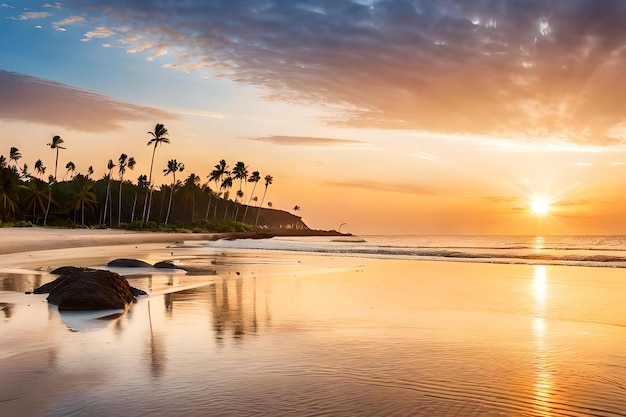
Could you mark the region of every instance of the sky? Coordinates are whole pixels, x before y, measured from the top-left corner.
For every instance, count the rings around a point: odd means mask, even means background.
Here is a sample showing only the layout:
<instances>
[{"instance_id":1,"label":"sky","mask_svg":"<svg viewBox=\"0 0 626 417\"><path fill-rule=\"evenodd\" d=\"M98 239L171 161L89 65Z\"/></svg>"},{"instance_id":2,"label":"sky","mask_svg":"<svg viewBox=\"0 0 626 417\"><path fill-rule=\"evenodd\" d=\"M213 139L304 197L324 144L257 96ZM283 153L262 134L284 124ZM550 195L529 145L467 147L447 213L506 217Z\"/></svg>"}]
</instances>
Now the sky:
<instances>
[{"instance_id":1,"label":"sky","mask_svg":"<svg viewBox=\"0 0 626 417\"><path fill-rule=\"evenodd\" d=\"M160 175L168 160L175 158L204 181L221 158L232 167L238 161L274 179L266 198L275 208L295 212L313 229L335 229L358 234L626 234L626 25L626 2L619 0L334 0L75 0L52 2L8 0L0 6L0 154L8 155L10 146L18 147L30 168L38 158L52 171L55 153L46 145L54 135L61 135L67 148L59 154L59 172L71 160L83 174L91 164L97 178L104 174L108 160L125 153L139 162L127 176L133 180L150 169L151 148L146 146L156 122L165 124L172 142L156 149L154 178L157 185L171 180ZM549 209L538 214L537 202ZM246 202L252 190L244 188Z\"/></svg>"}]
</instances>

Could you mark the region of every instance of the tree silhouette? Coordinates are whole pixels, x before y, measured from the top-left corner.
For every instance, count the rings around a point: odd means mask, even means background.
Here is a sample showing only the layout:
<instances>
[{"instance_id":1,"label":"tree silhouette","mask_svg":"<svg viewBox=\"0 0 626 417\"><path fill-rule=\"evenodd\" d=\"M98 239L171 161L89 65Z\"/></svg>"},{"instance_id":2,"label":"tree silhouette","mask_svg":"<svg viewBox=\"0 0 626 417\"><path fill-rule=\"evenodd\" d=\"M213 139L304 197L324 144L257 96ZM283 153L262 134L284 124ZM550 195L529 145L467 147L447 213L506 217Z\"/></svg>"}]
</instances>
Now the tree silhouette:
<instances>
[{"instance_id":1,"label":"tree silhouette","mask_svg":"<svg viewBox=\"0 0 626 417\"><path fill-rule=\"evenodd\" d=\"M47 207L44 219L44 228L47 224L47 219L49 214L50 206L52 199L52 182L56 183L57 179L58 159L60 149L66 149L60 145L64 143L64 140L60 136L56 135L52 139L47 145L52 149L56 149L55 168L54 177L54 181L49 181L49 187L50 187Z\"/></svg>"},{"instance_id":2,"label":"tree silhouette","mask_svg":"<svg viewBox=\"0 0 626 417\"><path fill-rule=\"evenodd\" d=\"M120 179L119 189L118 208L118 229L121 225L122 209L122 196L123 178L127 168L133 170L136 163L134 157L128 158L127 154L122 153L118 160L118 171Z\"/></svg>"},{"instance_id":3,"label":"tree silhouette","mask_svg":"<svg viewBox=\"0 0 626 417\"><path fill-rule=\"evenodd\" d=\"M34 169L38 176L40 176L44 175L46 171L46 168L43 164L43 163L41 159L39 159L35 162Z\"/></svg>"},{"instance_id":4,"label":"tree silhouette","mask_svg":"<svg viewBox=\"0 0 626 417\"><path fill-rule=\"evenodd\" d=\"M273 180L273 178L271 175L267 175L264 177L265 181L265 188L261 202L257 212L257 215L255 223L255 228L256 226L257 228L260 211L260 209L263 205L264 200L267 192L268 186L272 184Z\"/></svg>"},{"instance_id":5,"label":"tree silhouette","mask_svg":"<svg viewBox=\"0 0 626 417\"><path fill-rule=\"evenodd\" d=\"M16 147L11 147L10 149L9 158L9 162L12 161L14 162L16 169L17 167L17 161L22 158L22 155Z\"/></svg>"},{"instance_id":6,"label":"tree silhouette","mask_svg":"<svg viewBox=\"0 0 626 417\"><path fill-rule=\"evenodd\" d=\"M300 210L301 209L300 206L296 205L295 205L293 209L294 211L295 212Z\"/></svg>"},{"instance_id":7,"label":"tree silhouette","mask_svg":"<svg viewBox=\"0 0 626 417\"><path fill-rule=\"evenodd\" d=\"M219 163L215 165L215 168L208 177L210 181L214 181L216 185L216 190L220 190L223 188L219 184L219 182L223 176L229 174L227 162L223 159L219 161ZM216 202L214 212L214 220L216 219L217 211L217 204ZM221 190L218 194L218 198L221 196Z\"/></svg>"},{"instance_id":8,"label":"tree silhouette","mask_svg":"<svg viewBox=\"0 0 626 417\"><path fill-rule=\"evenodd\" d=\"M101 223L104 224L106 223L107 208L109 207L109 203L111 199L110 186L111 182L112 170L116 166L110 158L107 165L108 172L105 176L107 180L107 187L105 197L105 201L104 208L102 216L102 220ZM109 209L110 213L109 218L109 222L110 228L112 225L112 216L111 209Z\"/></svg>"},{"instance_id":9,"label":"tree silhouette","mask_svg":"<svg viewBox=\"0 0 626 417\"><path fill-rule=\"evenodd\" d=\"M9 220L11 216L15 215L18 209L20 201L20 184L18 175L14 170L4 167L0 168L0 220L4 221Z\"/></svg>"},{"instance_id":10,"label":"tree silhouette","mask_svg":"<svg viewBox=\"0 0 626 417\"><path fill-rule=\"evenodd\" d=\"M252 200L254 196L254 192L257 184L260 180L261 178L259 171L254 171L248 180L248 182L253 182L254 184L248 203L244 212L243 222L245 223L246 221L248 209ZM258 200L254 200L255 201L259 200L257 199Z\"/></svg>"},{"instance_id":11,"label":"tree silhouette","mask_svg":"<svg viewBox=\"0 0 626 417\"><path fill-rule=\"evenodd\" d=\"M75 210L81 210L81 226L85 228L85 209L92 209L96 207L98 202L95 192L95 182L83 175L79 174L74 177L74 179L72 183L73 191L69 199L69 206Z\"/></svg>"},{"instance_id":12,"label":"tree silhouette","mask_svg":"<svg viewBox=\"0 0 626 417\"><path fill-rule=\"evenodd\" d=\"M185 168L183 163L179 163L176 159L168 160L167 168L163 170L165 177L171 173L173 175L173 179L171 187L167 213L166 216L165 223L167 226L169 218L171 209L173 194L175 189L176 183L176 172L182 172Z\"/></svg>"},{"instance_id":13,"label":"tree silhouette","mask_svg":"<svg viewBox=\"0 0 626 417\"><path fill-rule=\"evenodd\" d=\"M69 161L66 165L65 167L67 171L64 177L64 179L66 178L69 173L70 175L69 179L71 180L74 172L75 172L76 168L75 164L71 161Z\"/></svg>"},{"instance_id":14,"label":"tree silhouette","mask_svg":"<svg viewBox=\"0 0 626 417\"><path fill-rule=\"evenodd\" d=\"M228 206L228 194L231 187L232 189L233 182L233 178L229 176L223 180L221 186L220 184L220 189L224 189L225 190L224 194L225 206L224 215L224 219L226 218Z\"/></svg>"},{"instance_id":15,"label":"tree silhouette","mask_svg":"<svg viewBox=\"0 0 626 417\"><path fill-rule=\"evenodd\" d=\"M135 192L132 209L131 219L131 223L135 222L134 221L134 218L137 199L139 191L139 190L144 189L147 194L148 184L148 180L147 175L143 174L145 175L140 175L138 178L137 187L135 188Z\"/></svg>"},{"instance_id":16,"label":"tree silhouette","mask_svg":"<svg viewBox=\"0 0 626 417\"><path fill-rule=\"evenodd\" d=\"M168 131L163 124L157 123L155 127L153 132L146 132L153 136L147 144L149 146L154 145L152 154L151 163L148 180L149 188L149 193L146 194L146 203L144 203L144 212L142 220L145 222L149 221L152 202L152 195L154 187L152 180L152 176L154 160L157 145L165 143L167 144L170 143L170 139L167 137Z\"/></svg>"}]
</instances>

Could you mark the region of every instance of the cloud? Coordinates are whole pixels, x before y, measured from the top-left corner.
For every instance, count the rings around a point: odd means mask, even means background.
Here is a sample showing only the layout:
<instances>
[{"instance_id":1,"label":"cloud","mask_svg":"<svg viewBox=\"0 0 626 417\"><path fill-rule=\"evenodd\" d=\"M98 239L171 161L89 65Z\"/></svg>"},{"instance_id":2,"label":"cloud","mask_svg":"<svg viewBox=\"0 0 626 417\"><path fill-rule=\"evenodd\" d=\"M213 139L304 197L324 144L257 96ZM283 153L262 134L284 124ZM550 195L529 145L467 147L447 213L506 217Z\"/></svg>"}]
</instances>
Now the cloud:
<instances>
[{"instance_id":1,"label":"cloud","mask_svg":"<svg viewBox=\"0 0 626 417\"><path fill-rule=\"evenodd\" d=\"M102 39L109 38L115 35L115 31L112 28L104 26L100 26L95 28L95 29L84 34L84 37L80 40L83 42L88 42L94 39Z\"/></svg>"},{"instance_id":2,"label":"cloud","mask_svg":"<svg viewBox=\"0 0 626 417\"><path fill-rule=\"evenodd\" d=\"M52 23L52 27L57 30L64 29L66 29L63 27L78 23L86 21L84 16L77 15L73 15L62 19L60 21L54 22Z\"/></svg>"},{"instance_id":3,"label":"cloud","mask_svg":"<svg viewBox=\"0 0 626 417\"><path fill-rule=\"evenodd\" d=\"M25 12L16 17L11 17L12 20L25 20L40 19L52 16L50 13L46 12Z\"/></svg>"},{"instance_id":4,"label":"cloud","mask_svg":"<svg viewBox=\"0 0 626 417\"><path fill-rule=\"evenodd\" d=\"M177 117L165 111L124 102L96 93L71 87L67 85L22 74L0 70L0 89L3 93L0 97L0 119L7 121L22 121L31 123L48 124L81 131L92 132L102 132L120 130L122 121L171 119Z\"/></svg>"},{"instance_id":5,"label":"cloud","mask_svg":"<svg viewBox=\"0 0 626 417\"><path fill-rule=\"evenodd\" d=\"M0 8L15 8L15 7L6 3L2 3L1 5L0 3Z\"/></svg>"},{"instance_id":6,"label":"cloud","mask_svg":"<svg viewBox=\"0 0 626 417\"><path fill-rule=\"evenodd\" d=\"M428 186L412 184L398 184L386 183L363 180L353 180L351 181L330 181L325 183L324 186L337 187L355 189L360 189L370 191L378 191L406 194L419 195L427 195L434 196L439 194L435 188Z\"/></svg>"},{"instance_id":7,"label":"cloud","mask_svg":"<svg viewBox=\"0 0 626 417\"><path fill-rule=\"evenodd\" d=\"M551 139L586 145L609 146L626 144L625 129L614 129L626 123L626 79L624 72L626 65L626 4L621 0L523 0L439 0L298 0L233 1L225 0L191 0L183 3L142 0L68 0L73 6L99 11L100 17L127 28L134 38L125 37L129 50L154 55L153 48L167 47L174 61L168 67L188 70L203 69L222 77L263 88L271 99L326 106L328 125L353 128L409 129L436 133L474 135L537 142Z\"/></svg>"},{"instance_id":8,"label":"cloud","mask_svg":"<svg viewBox=\"0 0 626 417\"><path fill-rule=\"evenodd\" d=\"M365 144L365 142L356 140L351 140L328 138L311 137L289 136L266 136L268 137L246 138L246 139L282 145L293 146L297 145L312 146L331 146L344 145Z\"/></svg>"},{"instance_id":9,"label":"cloud","mask_svg":"<svg viewBox=\"0 0 626 417\"><path fill-rule=\"evenodd\" d=\"M41 6L44 8L52 8L61 9L62 7L61 3L57 2L53 3L45 3Z\"/></svg>"}]
</instances>

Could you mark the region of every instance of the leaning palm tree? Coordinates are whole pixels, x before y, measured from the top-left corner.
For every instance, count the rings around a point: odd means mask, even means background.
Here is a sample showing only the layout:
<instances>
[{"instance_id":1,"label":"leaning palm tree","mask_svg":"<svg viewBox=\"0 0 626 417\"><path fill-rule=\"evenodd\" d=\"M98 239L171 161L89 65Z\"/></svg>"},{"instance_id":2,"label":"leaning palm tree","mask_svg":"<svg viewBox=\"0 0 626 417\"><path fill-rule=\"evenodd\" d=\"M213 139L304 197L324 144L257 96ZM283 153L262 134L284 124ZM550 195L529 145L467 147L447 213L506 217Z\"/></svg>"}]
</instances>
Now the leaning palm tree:
<instances>
[{"instance_id":1,"label":"leaning palm tree","mask_svg":"<svg viewBox=\"0 0 626 417\"><path fill-rule=\"evenodd\" d=\"M264 200L267 192L268 186L273 183L273 178L271 175L267 175L263 178L265 179L265 188L261 202L259 207L257 211L257 215L255 223L255 227L257 226L260 212L260 209L263 205Z\"/></svg>"},{"instance_id":2,"label":"leaning palm tree","mask_svg":"<svg viewBox=\"0 0 626 417\"><path fill-rule=\"evenodd\" d=\"M163 170L165 177L171 173L173 176L172 187L171 185L170 195L166 217L165 222L167 226L170 214L173 195L175 189L176 183L176 172L182 172L184 169L184 163L179 163L176 159L168 160L167 168Z\"/></svg>"},{"instance_id":3,"label":"leaning palm tree","mask_svg":"<svg viewBox=\"0 0 626 417\"><path fill-rule=\"evenodd\" d=\"M108 162L107 167L109 171L106 175L107 183L107 187L106 191L105 200L104 211L103 211L101 224L105 224L107 212L107 208L111 199L110 187L112 172L113 168L116 166L111 159ZM110 227L112 222L112 213L109 217L109 221Z\"/></svg>"},{"instance_id":4,"label":"leaning palm tree","mask_svg":"<svg viewBox=\"0 0 626 417\"><path fill-rule=\"evenodd\" d=\"M254 171L248 180L248 182L253 182L254 184L248 203L244 212L243 220L241 220L245 223L246 221L248 209L252 200L253 200L254 194L255 189L258 182L260 181L261 177L259 171Z\"/></svg>"},{"instance_id":5,"label":"leaning palm tree","mask_svg":"<svg viewBox=\"0 0 626 417\"><path fill-rule=\"evenodd\" d=\"M57 179L58 158L60 149L66 149L60 145L65 141L59 136L57 135L52 138L52 141L47 144L52 149L56 149L55 169L54 176L54 180L50 182L49 186L50 186L49 194L48 203L46 211L44 218L44 226L48 225L47 224L47 220L52 199L52 189L51 187L53 182L55 183Z\"/></svg>"},{"instance_id":6,"label":"leaning palm tree","mask_svg":"<svg viewBox=\"0 0 626 417\"><path fill-rule=\"evenodd\" d=\"M15 165L16 169L17 167L17 161L22 158L22 155L16 147L11 147L10 150L9 157L9 161L13 161Z\"/></svg>"},{"instance_id":7,"label":"leaning palm tree","mask_svg":"<svg viewBox=\"0 0 626 417\"><path fill-rule=\"evenodd\" d=\"M45 174L46 168L43 164L42 160L40 159L38 159L35 163L34 167L35 171L39 177L40 177Z\"/></svg>"},{"instance_id":8,"label":"leaning palm tree","mask_svg":"<svg viewBox=\"0 0 626 417\"><path fill-rule=\"evenodd\" d=\"M170 142L169 138L165 136L169 133L163 124L157 123L155 127L153 132L146 132L151 135L152 135L152 139L146 144L149 146L154 145L152 156L151 163L148 180L149 186L149 193L146 194L146 201L144 204L144 213L142 217L144 223L149 220L152 200L153 187L152 178L153 167L155 154L157 145Z\"/></svg>"},{"instance_id":9,"label":"leaning palm tree","mask_svg":"<svg viewBox=\"0 0 626 417\"><path fill-rule=\"evenodd\" d=\"M118 229L121 225L122 209L122 194L123 178L127 168L133 170L136 163L134 156L129 158L126 154L122 153L118 160L118 171L120 178L118 205Z\"/></svg>"}]
</instances>

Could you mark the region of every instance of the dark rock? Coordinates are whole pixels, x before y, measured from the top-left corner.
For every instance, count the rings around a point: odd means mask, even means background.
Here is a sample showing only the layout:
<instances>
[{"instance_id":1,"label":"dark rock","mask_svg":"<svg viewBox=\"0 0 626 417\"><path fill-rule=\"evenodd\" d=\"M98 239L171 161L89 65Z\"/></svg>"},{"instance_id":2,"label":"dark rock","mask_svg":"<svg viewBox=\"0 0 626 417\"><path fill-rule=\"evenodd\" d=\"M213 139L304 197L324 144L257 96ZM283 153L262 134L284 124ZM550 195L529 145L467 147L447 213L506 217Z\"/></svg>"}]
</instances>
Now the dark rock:
<instances>
[{"instance_id":1,"label":"dark rock","mask_svg":"<svg viewBox=\"0 0 626 417\"><path fill-rule=\"evenodd\" d=\"M170 260L166 260L164 261L160 261L154 264L154 268L173 269L180 269L184 270L184 268L180 266L175 264L171 261Z\"/></svg>"},{"instance_id":2,"label":"dark rock","mask_svg":"<svg viewBox=\"0 0 626 417\"><path fill-rule=\"evenodd\" d=\"M111 267L140 268L140 267L147 268L152 268L153 266L146 262L140 260L134 259L120 258L122 259L116 259L108 263L107 266Z\"/></svg>"},{"instance_id":3,"label":"dark rock","mask_svg":"<svg viewBox=\"0 0 626 417\"><path fill-rule=\"evenodd\" d=\"M91 268L82 267L68 266L64 266L57 268L50 272L51 274L60 275L67 275L71 273L76 272L91 270Z\"/></svg>"},{"instance_id":4,"label":"dark rock","mask_svg":"<svg viewBox=\"0 0 626 417\"><path fill-rule=\"evenodd\" d=\"M148 294L144 291L131 286L132 287L129 287L131 294L135 297L143 296Z\"/></svg>"},{"instance_id":5,"label":"dark rock","mask_svg":"<svg viewBox=\"0 0 626 417\"><path fill-rule=\"evenodd\" d=\"M118 274L110 271L81 268L77 268L71 272L34 290L35 294L49 293L48 302L57 305L60 310L94 310L125 309L128 304L136 302L135 293L139 295L145 294L145 292L130 287L127 280Z\"/></svg>"}]
</instances>

